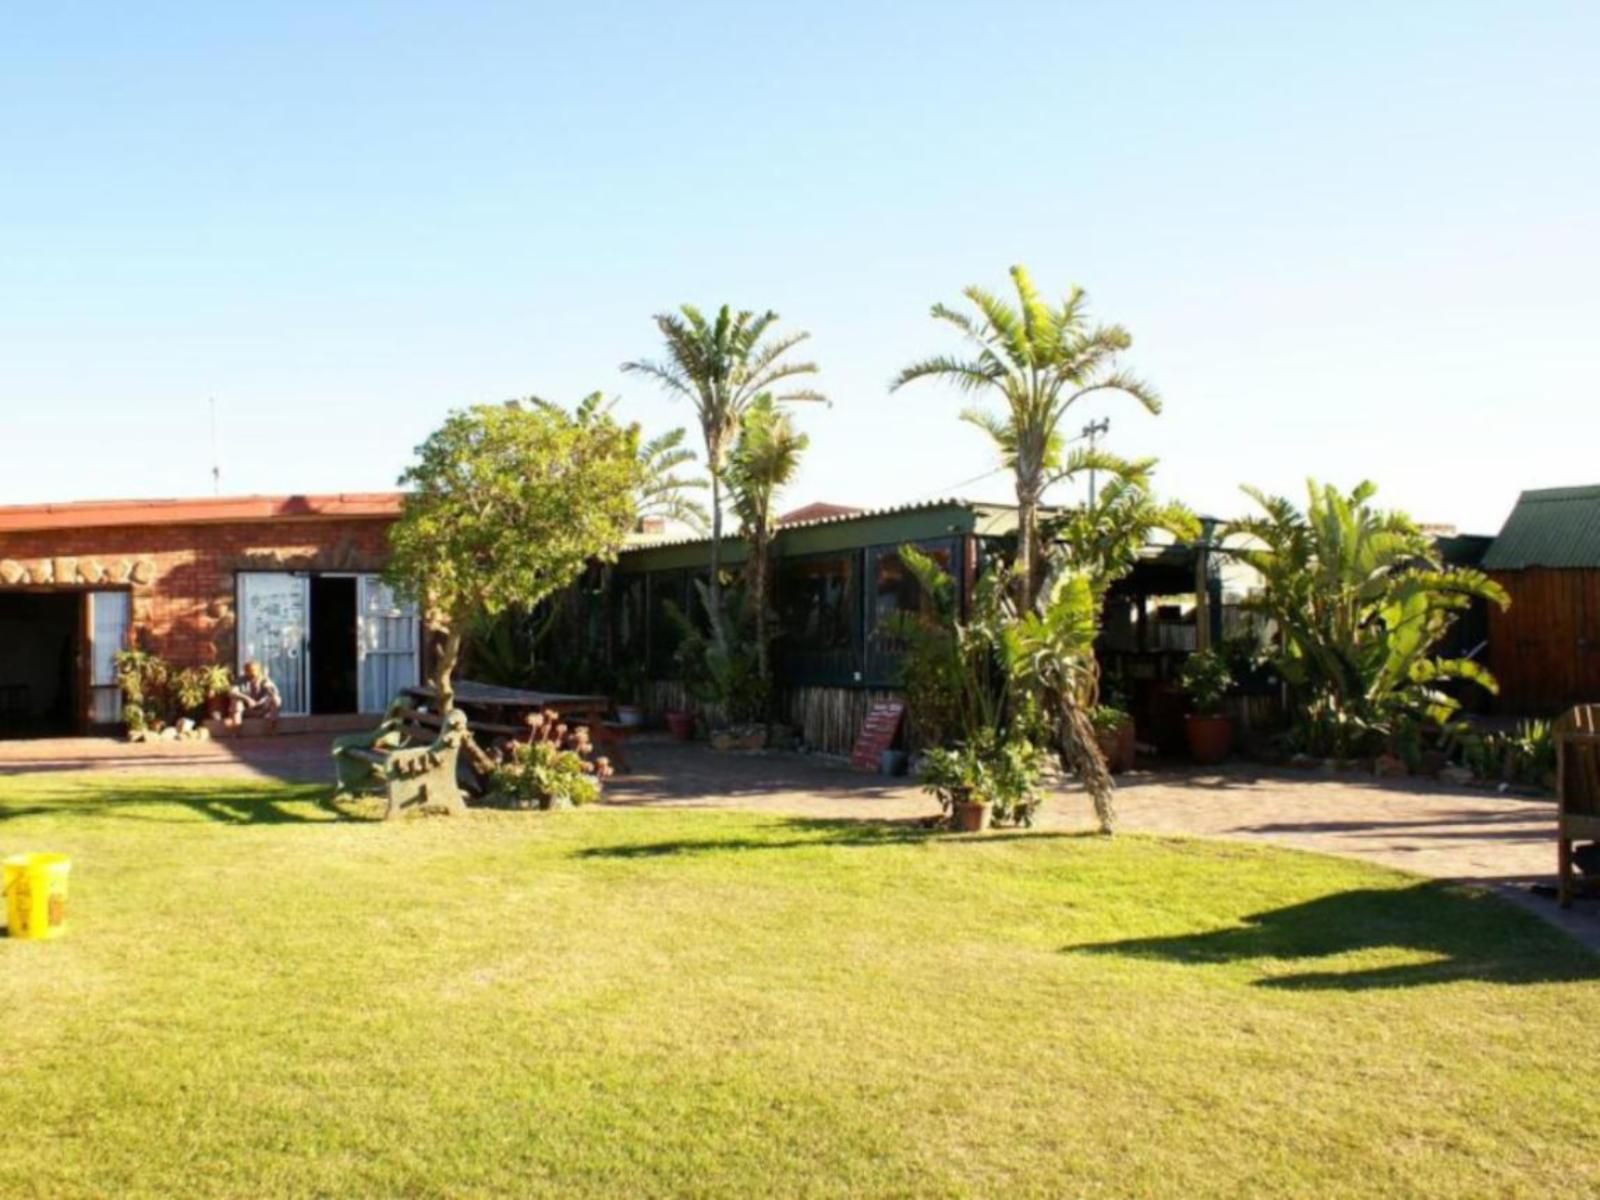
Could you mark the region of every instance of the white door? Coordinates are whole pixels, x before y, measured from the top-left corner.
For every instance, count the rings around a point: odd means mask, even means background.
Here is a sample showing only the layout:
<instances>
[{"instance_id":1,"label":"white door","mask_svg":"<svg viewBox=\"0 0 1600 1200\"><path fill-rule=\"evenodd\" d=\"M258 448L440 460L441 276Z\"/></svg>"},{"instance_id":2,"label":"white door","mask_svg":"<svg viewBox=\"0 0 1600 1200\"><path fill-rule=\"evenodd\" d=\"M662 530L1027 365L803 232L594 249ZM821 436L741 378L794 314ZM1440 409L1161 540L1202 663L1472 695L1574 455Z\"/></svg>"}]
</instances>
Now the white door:
<instances>
[{"instance_id":1,"label":"white door","mask_svg":"<svg viewBox=\"0 0 1600 1200\"><path fill-rule=\"evenodd\" d=\"M308 711L309 577L285 573L239 573L239 608L238 669L248 660L258 661L279 690L283 715L305 715Z\"/></svg>"},{"instance_id":2,"label":"white door","mask_svg":"<svg viewBox=\"0 0 1600 1200\"><path fill-rule=\"evenodd\" d=\"M403 688L415 685L419 678L419 621L415 605L401 602L392 589L375 575L358 576L358 621L359 707L364 713L382 712Z\"/></svg>"}]
</instances>

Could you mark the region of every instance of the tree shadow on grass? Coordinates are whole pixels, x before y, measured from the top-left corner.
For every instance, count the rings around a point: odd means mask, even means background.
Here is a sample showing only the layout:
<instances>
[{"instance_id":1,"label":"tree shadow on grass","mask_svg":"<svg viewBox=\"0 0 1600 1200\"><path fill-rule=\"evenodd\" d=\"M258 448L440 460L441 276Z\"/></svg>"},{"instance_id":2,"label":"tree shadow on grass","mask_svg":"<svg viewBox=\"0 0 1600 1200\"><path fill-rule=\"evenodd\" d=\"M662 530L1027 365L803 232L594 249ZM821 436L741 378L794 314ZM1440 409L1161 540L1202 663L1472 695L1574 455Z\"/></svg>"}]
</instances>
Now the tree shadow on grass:
<instances>
[{"instance_id":1,"label":"tree shadow on grass","mask_svg":"<svg viewBox=\"0 0 1600 1200\"><path fill-rule=\"evenodd\" d=\"M22 804L0 803L0 822L29 817L89 817L161 824L192 824L196 816L211 822L233 825L323 824L381 819L381 812L368 801L331 795L327 786L292 787L211 781L197 787L144 784L111 778L86 787L32 790Z\"/></svg>"},{"instance_id":2,"label":"tree shadow on grass","mask_svg":"<svg viewBox=\"0 0 1600 1200\"><path fill-rule=\"evenodd\" d=\"M1097 836L1086 832L994 830L981 834L958 834L944 828L932 827L922 818L900 820L785 818L764 826L774 830L773 836L741 836L673 839L586 847L573 852L575 858L630 859L682 856L729 851L775 851L833 847L870 848L936 842L943 845L977 846L1022 840L1049 840Z\"/></svg>"},{"instance_id":3,"label":"tree shadow on grass","mask_svg":"<svg viewBox=\"0 0 1600 1200\"><path fill-rule=\"evenodd\" d=\"M1361 951L1396 949L1430 956L1428 961L1349 969L1315 969L1288 973L1274 972L1254 980L1252 985L1287 990L1362 990L1411 987L1468 980L1501 984L1568 982L1600 979L1600 959L1570 938L1485 892L1437 881L1425 881L1403 889L1355 889L1251 915L1239 926L1200 933L1067 946L1065 952L1162 961L1194 966L1258 962L1264 964L1307 963Z\"/></svg>"}]
</instances>

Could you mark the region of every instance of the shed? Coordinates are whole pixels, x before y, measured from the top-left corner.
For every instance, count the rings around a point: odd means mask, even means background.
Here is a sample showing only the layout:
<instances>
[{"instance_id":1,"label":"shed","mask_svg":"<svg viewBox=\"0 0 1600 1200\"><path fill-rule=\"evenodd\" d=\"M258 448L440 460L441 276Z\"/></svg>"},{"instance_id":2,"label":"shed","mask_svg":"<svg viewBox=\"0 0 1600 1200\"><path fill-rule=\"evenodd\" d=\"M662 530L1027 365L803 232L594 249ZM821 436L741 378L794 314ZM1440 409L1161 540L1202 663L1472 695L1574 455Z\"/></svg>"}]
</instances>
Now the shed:
<instances>
[{"instance_id":1,"label":"shed","mask_svg":"<svg viewBox=\"0 0 1600 1200\"><path fill-rule=\"evenodd\" d=\"M1600 701L1600 485L1525 491L1482 560L1482 568L1506 589L1512 603L1506 610L1491 606L1489 613L1490 666L1501 685L1499 707L1507 713L1553 715L1575 704Z\"/></svg>"}]
</instances>

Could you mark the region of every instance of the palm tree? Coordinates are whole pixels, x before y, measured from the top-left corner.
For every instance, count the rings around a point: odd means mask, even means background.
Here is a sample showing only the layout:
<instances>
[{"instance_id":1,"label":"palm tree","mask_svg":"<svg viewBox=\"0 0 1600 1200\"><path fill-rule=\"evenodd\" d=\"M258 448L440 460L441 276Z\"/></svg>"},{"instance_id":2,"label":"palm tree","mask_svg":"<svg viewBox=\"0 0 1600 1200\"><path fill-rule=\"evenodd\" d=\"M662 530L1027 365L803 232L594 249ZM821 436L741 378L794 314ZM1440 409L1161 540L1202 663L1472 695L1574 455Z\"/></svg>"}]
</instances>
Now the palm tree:
<instances>
[{"instance_id":1,"label":"palm tree","mask_svg":"<svg viewBox=\"0 0 1600 1200\"><path fill-rule=\"evenodd\" d=\"M685 304L675 313L658 314L654 319L665 341L666 358L625 362L621 369L653 377L672 394L682 396L694 403L704 439L711 485L710 621L721 625L721 581L722 489L729 455L745 414L758 396L785 380L818 372L816 363L785 361L784 355L810 336L804 332L767 337L778 318L776 313L734 312L725 304L709 322L695 306ZM826 399L813 389L801 388L774 395L777 402Z\"/></svg>"},{"instance_id":2,"label":"palm tree","mask_svg":"<svg viewBox=\"0 0 1600 1200\"><path fill-rule=\"evenodd\" d=\"M643 467L643 480L637 497L640 517L657 517L686 524L700 534L707 531L709 519L705 507L687 493L707 487L706 480L679 475L677 469L697 461L694 451L683 445L687 433L680 426L653 438L641 447L640 456Z\"/></svg>"},{"instance_id":3,"label":"palm tree","mask_svg":"<svg viewBox=\"0 0 1600 1200\"><path fill-rule=\"evenodd\" d=\"M768 576L770 545L777 526L772 504L779 491L793 479L810 438L795 429L787 414L779 410L770 392L757 396L744 414L739 439L730 456L727 474L735 511L751 550L750 569L751 599L754 606L758 668L763 683L770 684L767 624L769 583Z\"/></svg>"},{"instance_id":4,"label":"palm tree","mask_svg":"<svg viewBox=\"0 0 1600 1200\"><path fill-rule=\"evenodd\" d=\"M1000 413L969 407L960 416L990 434L1014 476L1019 525L1017 572L1020 609L1029 611L1036 593L1039 555L1039 509L1046 489L1070 475L1091 468L1118 472L1122 461L1088 448L1067 452L1061 425L1071 407L1086 395L1101 391L1125 392L1154 414L1162 408L1157 394L1145 383L1117 368L1118 356L1131 345L1131 335L1119 325L1090 325L1084 290L1075 287L1060 307L1053 308L1041 298L1023 266L1009 270L1017 296L1016 306L975 285L962 292L977 311L972 316L935 303L931 315L955 327L977 351L970 357L940 355L908 365L893 381L891 391L922 378L943 378L969 393L999 392L1005 408Z\"/></svg>"}]
</instances>

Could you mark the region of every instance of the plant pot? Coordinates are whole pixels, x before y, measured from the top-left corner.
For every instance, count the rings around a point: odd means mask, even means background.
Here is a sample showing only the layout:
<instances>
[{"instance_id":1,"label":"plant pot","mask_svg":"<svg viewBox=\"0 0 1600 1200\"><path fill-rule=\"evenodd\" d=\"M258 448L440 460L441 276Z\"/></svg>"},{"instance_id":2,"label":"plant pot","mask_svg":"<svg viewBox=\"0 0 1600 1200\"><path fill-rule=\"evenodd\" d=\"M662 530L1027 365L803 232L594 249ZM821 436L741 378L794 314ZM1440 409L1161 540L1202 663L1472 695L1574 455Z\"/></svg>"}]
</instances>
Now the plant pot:
<instances>
[{"instance_id":1,"label":"plant pot","mask_svg":"<svg viewBox=\"0 0 1600 1200\"><path fill-rule=\"evenodd\" d=\"M908 757L905 751L889 749L880 752L880 775L892 777L900 776L906 773Z\"/></svg>"},{"instance_id":2,"label":"plant pot","mask_svg":"<svg viewBox=\"0 0 1600 1200\"><path fill-rule=\"evenodd\" d=\"M669 711L664 715L668 729L673 739L678 741L685 742L692 740L694 731L694 718L692 713L681 711Z\"/></svg>"},{"instance_id":3,"label":"plant pot","mask_svg":"<svg viewBox=\"0 0 1600 1200\"><path fill-rule=\"evenodd\" d=\"M1192 760L1200 765L1213 765L1221 763L1228 757L1233 745L1233 721L1229 716L1218 714L1191 714L1186 718L1185 729L1187 742Z\"/></svg>"},{"instance_id":4,"label":"plant pot","mask_svg":"<svg viewBox=\"0 0 1600 1200\"><path fill-rule=\"evenodd\" d=\"M959 800L952 805L953 824L956 831L965 833L980 832L989 829L991 818L992 806L986 802L963 801Z\"/></svg>"},{"instance_id":5,"label":"plant pot","mask_svg":"<svg viewBox=\"0 0 1600 1200\"><path fill-rule=\"evenodd\" d=\"M713 749L720 751L750 751L763 749L766 743L766 729L760 726L752 728L726 729L714 731L710 736L710 743Z\"/></svg>"},{"instance_id":6,"label":"plant pot","mask_svg":"<svg viewBox=\"0 0 1600 1200\"><path fill-rule=\"evenodd\" d=\"M1113 774L1119 774L1133 768L1136 763L1136 740L1134 723L1130 720L1118 726L1116 730L1098 733L1097 740L1109 771Z\"/></svg>"},{"instance_id":7,"label":"plant pot","mask_svg":"<svg viewBox=\"0 0 1600 1200\"><path fill-rule=\"evenodd\" d=\"M619 724L628 728L636 728L642 726L644 719L643 709L635 705L627 704L619 704L616 709Z\"/></svg>"}]
</instances>

